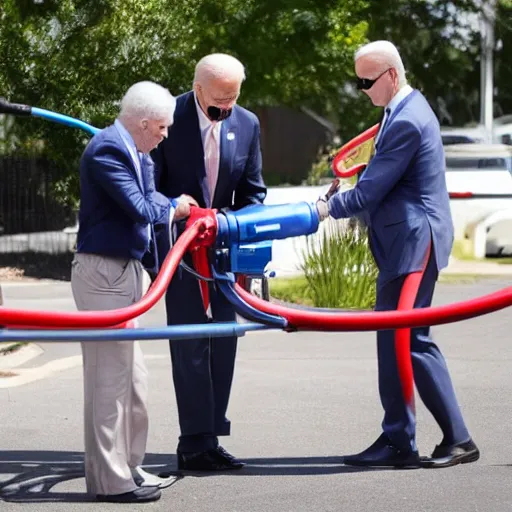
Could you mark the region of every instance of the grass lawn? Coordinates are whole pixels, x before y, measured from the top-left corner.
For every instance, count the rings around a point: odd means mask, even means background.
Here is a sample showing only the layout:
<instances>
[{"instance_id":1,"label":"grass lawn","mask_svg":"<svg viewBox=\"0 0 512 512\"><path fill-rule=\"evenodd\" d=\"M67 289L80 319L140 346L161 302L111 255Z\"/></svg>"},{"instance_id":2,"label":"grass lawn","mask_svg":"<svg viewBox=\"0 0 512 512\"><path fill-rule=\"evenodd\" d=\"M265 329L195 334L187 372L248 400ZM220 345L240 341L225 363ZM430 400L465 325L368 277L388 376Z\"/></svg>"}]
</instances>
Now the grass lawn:
<instances>
[{"instance_id":1,"label":"grass lawn","mask_svg":"<svg viewBox=\"0 0 512 512\"><path fill-rule=\"evenodd\" d=\"M451 253L452 256L459 260L470 261L480 261L506 265L508 264L512 264L512 257L487 257L482 260L478 260L473 257L471 253L470 247L467 243L467 241L459 240L455 240L453 246Z\"/></svg>"},{"instance_id":2,"label":"grass lawn","mask_svg":"<svg viewBox=\"0 0 512 512\"><path fill-rule=\"evenodd\" d=\"M284 278L275 278L269 279L269 288L271 297L287 302L311 306L314 306L312 299L308 295L308 285L305 276L296 276L298 277Z\"/></svg>"},{"instance_id":3,"label":"grass lawn","mask_svg":"<svg viewBox=\"0 0 512 512\"><path fill-rule=\"evenodd\" d=\"M486 258L486 261L488 261L499 264L512 264L512 258L508 257L503 257L505 258Z\"/></svg>"},{"instance_id":4,"label":"grass lawn","mask_svg":"<svg viewBox=\"0 0 512 512\"><path fill-rule=\"evenodd\" d=\"M286 302L310 306L314 306L312 299L308 295L308 285L304 276L298 276L289 278L275 278L269 279L270 296L276 299ZM493 278L497 277L493 275L464 274L440 274L439 283L450 284L466 284L473 283L479 280Z\"/></svg>"}]
</instances>

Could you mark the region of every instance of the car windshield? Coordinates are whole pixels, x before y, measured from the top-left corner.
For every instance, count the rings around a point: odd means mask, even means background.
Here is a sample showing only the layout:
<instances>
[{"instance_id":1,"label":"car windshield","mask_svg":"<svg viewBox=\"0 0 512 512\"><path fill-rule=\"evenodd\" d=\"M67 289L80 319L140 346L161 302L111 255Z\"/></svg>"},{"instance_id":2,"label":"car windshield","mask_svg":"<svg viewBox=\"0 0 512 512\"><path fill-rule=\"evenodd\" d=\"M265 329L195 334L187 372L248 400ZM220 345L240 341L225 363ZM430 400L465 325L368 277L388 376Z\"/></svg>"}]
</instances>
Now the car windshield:
<instances>
[{"instance_id":1,"label":"car windshield","mask_svg":"<svg viewBox=\"0 0 512 512\"><path fill-rule=\"evenodd\" d=\"M474 157L476 158L466 157L446 157L446 166L448 171L467 170L507 170L512 173L512 157L488 157L482 158Z\"/></svg>"},{"instance_id":2,"label":"car windshield","mask_svg":"<svg viewBox=\"0 0 512 512\"><path fill-rule=\"evenodd\" d=\"M450 145L462 143L475 143L476 139L468 136L462 135L448 135L442 134L442 141L443 145Z\"/></svg>"}]
</instances>

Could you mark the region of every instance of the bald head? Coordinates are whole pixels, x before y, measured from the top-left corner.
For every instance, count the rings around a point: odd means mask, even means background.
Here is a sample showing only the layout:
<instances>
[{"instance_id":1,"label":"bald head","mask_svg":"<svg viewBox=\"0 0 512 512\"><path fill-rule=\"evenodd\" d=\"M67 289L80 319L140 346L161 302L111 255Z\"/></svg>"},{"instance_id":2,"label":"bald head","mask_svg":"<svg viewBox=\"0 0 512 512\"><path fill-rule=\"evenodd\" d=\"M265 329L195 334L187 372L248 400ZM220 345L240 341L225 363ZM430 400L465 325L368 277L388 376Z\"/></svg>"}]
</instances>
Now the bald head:
<instances>
[{"instance_id":1,"label":"bald head","mask_svg":"<svg viewBox=\"0 0 512 512\"><path fill-rule=\"evenodd\" d=\"M241 84L245 77L245 72L244 67L238 59L229 55L220 53L215 53L203 57L197 64L195 70L194 81L205 86L210 80L235 81Z\"/></svg>"}]
</instances>

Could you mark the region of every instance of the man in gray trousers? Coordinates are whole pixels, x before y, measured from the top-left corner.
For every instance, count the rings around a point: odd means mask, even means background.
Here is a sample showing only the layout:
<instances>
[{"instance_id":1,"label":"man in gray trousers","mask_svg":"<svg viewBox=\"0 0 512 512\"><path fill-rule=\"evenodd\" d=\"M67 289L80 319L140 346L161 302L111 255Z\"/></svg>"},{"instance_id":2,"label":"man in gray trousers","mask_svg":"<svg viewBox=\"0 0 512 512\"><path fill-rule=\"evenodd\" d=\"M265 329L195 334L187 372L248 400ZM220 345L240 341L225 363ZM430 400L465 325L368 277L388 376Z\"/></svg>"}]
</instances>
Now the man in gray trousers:
<instances>
[{"instance_id":1,"label":"man in gray trousers","mask_svg":"<svg viewBox=\"0 0 512 512\"><path fill-rule=\"evenodd\" d=\"M153 227L155 223L168 223L171 215L176 219L188 217L190 210L187 198L169 199L155 191L153 165L148 153L162 141L173 121L175 100L168 90L152 82L141 82L132 86L122 99L120 113L114 124L96 134L85 149L80 166L80 203L77 253L72 264L71 282L74 299L79 310L109 310L128 306L140 300L150 284L149 277L141 261L153 260L150 266L157 267ZM160 498L161 481L140 468L145 454L148 431L147 396L147 372L139 343L131 341L106 341L102 342L82 342L84 374L85 470L87 490L100 501L128 503L154 501Z\"/></svg>"}]
</instances>

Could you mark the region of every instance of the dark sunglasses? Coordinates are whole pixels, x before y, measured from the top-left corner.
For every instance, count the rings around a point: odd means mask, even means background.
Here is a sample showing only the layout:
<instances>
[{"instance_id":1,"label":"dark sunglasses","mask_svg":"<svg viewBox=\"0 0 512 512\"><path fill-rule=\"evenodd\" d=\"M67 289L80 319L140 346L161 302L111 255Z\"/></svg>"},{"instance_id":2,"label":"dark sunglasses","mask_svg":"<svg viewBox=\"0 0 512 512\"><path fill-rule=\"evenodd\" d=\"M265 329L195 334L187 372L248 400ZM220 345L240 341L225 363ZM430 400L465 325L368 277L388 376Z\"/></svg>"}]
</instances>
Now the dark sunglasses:
<instances>
[{"instance_id":1,"label":"dark sunglasses","mask_svg":"<svg viewBox=\"0 0 512 512\"><path fill-rule=\"evenodd\" d=\"M362 90L367 90L371 89L376 82L385 74L392 68L388 68L376 78L375 79L361 78L358 77L356 81L356 85L357 89Z\"/></svg>"}]
</instances>

